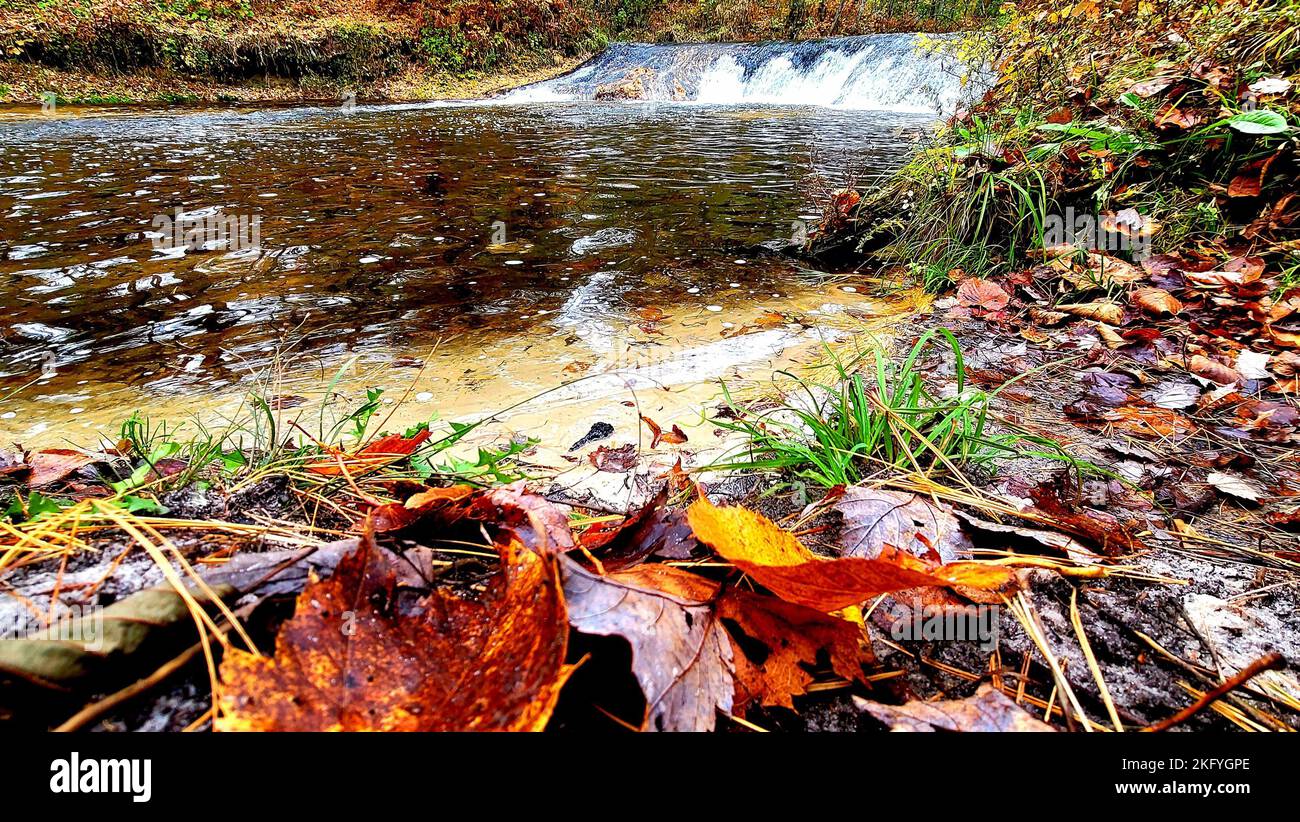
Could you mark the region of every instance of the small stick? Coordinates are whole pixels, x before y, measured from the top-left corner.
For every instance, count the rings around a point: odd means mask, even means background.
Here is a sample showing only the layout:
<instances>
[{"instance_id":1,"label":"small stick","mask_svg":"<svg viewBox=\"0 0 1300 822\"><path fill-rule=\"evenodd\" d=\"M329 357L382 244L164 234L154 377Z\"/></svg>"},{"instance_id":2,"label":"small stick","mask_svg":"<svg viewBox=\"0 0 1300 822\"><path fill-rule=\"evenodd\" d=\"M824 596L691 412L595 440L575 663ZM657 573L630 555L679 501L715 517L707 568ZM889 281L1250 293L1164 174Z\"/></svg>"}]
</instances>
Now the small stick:
<instances>
[{"instance_id":1,"label":"small stick","mask_svg":"<svg viewBox=\"0 0 1300 822\"><path fill-rule=\"evenodd\" d=\"M1232 677L1208 692L1191 705L1173 716L1155 723L1141 730L1145 732L1155 732L1164 731L1187 720L1197 712L1257 675L1268 670L1276 670L1285 666L1285 659L1278 653L1272 652L1256 660Z\"/></svg>"}]
</instances>

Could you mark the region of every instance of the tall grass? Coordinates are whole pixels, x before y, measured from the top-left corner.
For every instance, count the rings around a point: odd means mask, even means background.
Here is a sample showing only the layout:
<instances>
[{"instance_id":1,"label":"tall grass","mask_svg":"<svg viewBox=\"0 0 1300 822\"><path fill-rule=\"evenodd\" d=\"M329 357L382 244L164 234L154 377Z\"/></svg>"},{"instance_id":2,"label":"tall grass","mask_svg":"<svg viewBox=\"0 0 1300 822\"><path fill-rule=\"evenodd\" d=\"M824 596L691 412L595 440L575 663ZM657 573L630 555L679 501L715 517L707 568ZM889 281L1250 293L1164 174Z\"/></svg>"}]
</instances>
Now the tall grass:
<instances>
[{"instance_id":1,"label":"tall grass","mask_svg":"<svg viewBox=\"0 0 1300 822\"><path fill-rule=\"evenodd\" d=\"M969 386L961 347L951 331L940 328L926 332L899 364L878 351L867 351L845 360L826 347L834 379L825 382L780 371L794 386L780 405L751 416L741 411L735 418L714 420L720 428L743 435L747 442L744 456L716 462L710 469L753 469L779 471L824 487L849 486L883 473L926 473L936 470L958 473L966 466L987 464L1003 456L1041 456L1074 462L1054 441L1017 433L990 432L990 405L994 394ZM955 368L955 394L941 398L929 389L919 367L932 346L952 352ZM738 407L724 384L724 395L732 409Z\"/></svg>"}]
</instances>

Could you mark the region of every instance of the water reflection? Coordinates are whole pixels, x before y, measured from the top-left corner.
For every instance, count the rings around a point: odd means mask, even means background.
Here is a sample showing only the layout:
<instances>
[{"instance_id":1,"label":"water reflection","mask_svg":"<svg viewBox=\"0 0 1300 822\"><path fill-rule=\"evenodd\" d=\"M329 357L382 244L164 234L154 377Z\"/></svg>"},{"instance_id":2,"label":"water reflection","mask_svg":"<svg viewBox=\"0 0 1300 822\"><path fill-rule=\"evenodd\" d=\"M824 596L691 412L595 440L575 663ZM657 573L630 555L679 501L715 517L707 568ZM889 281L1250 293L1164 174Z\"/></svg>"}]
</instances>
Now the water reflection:
<instances>
[{"instance_id":1,"label":"water reflection","mask_svg":"<svg viewBox=\"0 0 1300 822\"><path fill-rule=\"evenodd\" d=\"M0 328L0 412L41 397L84 406L102 386L137 386L159 394L196 394L228 385L269 357L288 334L306 335L304 349L324 360L362 351L423 351L449 335L468 335L485 348L499 335L539 326L599 353L611 350L622 321L639 307L665 304L728 307L784 294L802 275L792 263L752 253L753 246L790 235L792 222L812 208L797 186L817 156L871 173L893 168L903 156L900 132L921 129L926 120L911 115L786 108L753 109L581 103L544 106L391 106L344 112L324 109L265 110L0 121L0 292L6 312ZM236 252L156 247L154 218L179 211L249 216L260 220L260 248Z\"/></svg>"}]
</instances>

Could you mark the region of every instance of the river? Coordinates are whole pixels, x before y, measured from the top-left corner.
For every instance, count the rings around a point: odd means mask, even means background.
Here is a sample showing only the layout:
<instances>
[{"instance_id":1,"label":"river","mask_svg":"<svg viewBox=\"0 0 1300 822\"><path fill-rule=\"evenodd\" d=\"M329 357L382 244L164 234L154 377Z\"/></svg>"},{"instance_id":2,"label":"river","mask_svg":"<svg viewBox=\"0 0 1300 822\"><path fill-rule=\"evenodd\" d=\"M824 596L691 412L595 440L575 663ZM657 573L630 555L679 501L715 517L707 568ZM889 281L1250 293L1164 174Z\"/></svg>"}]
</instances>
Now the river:
<instances>
[{"instance_id":1,"label":"river","mask_svg":"<svg viewBox=\"0 0 1300 822\"><path fill-rule=\"evenodd\" d=\"M762 380L777 368L814 357L822 340L881 329L909 300L873 296L865 276L815 270L775 251L819 220L818 189L843 185L848 171L860 184L897 167L953 94L950 68L919 59L900 82L879 82L905 59L897 35L791 47L622 47L569 76L495 100L448 103L245 109L65 108L0 113L0 304L0 441L33 444L115 438L115 424L134 410L176 419L202 412L229 413L251 387L271 381L284 408L316 401L326 390L354 397L373 385L402 400L399 420L473 418L579 379L503 425L563 441L616 411L637 386L676 396L654 410L672 422L724 379ZM649 101L596 101L601 83L634 64L652 67L658 84ZM907 78L927 70L931 89L915 94ZM603 403L560 413L557 406Z\"/></svg>"}]
</instances>

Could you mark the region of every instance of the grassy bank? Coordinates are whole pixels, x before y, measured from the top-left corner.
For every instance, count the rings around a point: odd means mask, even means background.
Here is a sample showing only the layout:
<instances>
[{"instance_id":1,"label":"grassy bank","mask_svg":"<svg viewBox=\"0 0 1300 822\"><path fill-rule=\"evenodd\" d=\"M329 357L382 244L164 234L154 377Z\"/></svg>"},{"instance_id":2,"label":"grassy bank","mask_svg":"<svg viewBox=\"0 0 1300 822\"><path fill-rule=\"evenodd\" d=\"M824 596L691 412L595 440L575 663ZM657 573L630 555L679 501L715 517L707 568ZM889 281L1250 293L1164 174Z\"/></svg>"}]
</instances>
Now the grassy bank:
<instances>
[{"instance_id":1,"label":"grassy bank","mask_svg":"<svg viewBox=\"0 0 1300 822\"><path fill-rule=\"evenodd\" d=\"M563 70L604 45L606 36L586 6L555 0L492 0L402 3L385 0L286 4L261 0L158 0L130 4L98 0L8 0L0 5L0 99L36 102L42 92L53 91L67 101L88 103L264 100L331 97L351 90L365 97L413 99L476 93Z\"/></svg>"},{"instance_id":2,"label":"grassy bank","mask_svg":"<svg viewBox=\"0 0 1300 822\"><path fill-rule=\"evenodd\" d=\"M1116 252L1119 257L1217 248L1221 263L1231 258L1229 247L1248 248L1290 285L1300 264L1290 232L1296 176L1294 145L1300 105L1293 81L1300 66L1300 6L1290 2L1248 1L1139 3L1086 0L1067 6L1033 0L1007 5L1000 20L946 47L993 67L997 80L984 97L952 119L900 173L829 223L818 247L870 254L885 262L907 261L913 272L935 287L945 287L963 275L983 276L1026 267L1063 240L1051 232L1053 217L1092 215L1098 222L1092 247Z\"/></svg>"}]
</instances>

